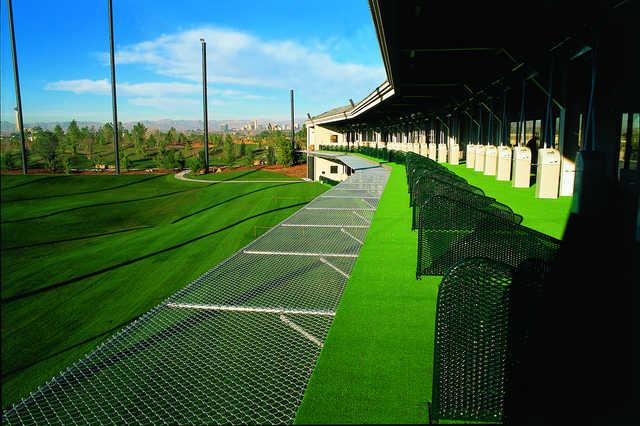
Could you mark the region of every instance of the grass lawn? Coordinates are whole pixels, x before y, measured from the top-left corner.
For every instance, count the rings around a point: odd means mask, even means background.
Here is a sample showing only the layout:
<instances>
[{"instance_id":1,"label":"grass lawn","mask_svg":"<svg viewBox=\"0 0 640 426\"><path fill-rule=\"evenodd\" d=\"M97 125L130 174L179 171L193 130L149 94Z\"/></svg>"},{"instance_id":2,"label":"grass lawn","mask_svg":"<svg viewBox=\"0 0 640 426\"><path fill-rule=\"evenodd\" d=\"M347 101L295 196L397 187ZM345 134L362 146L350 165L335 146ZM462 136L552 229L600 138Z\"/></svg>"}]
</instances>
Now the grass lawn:
<instances>
[{"instance_id":1,"label":"grass lawn","mask_svg":"<svg viewBox=\"0 0 640 426\"><path fill-rule=\"evenodd\" d=\"M3 176L1 205L2 291L2 404L4 408L21 398L85 354L122 327L298 209L328 188L320 183L250 183L239 185L218 185L179 181L171 175L77 176Z\"/></svg>"},{"instance_id":2,"label":"grass lawn","mask_svg":"<svg viewBox=\"0 0 640 426\"><path fill-rule=\"evenodd\" d=\"M388 163L392 173L348 283L296 418L296 423L424 423L428 421L426 404L431 398L436 299L440 277L424 277L419 281L415 279L417 234L410 230L411 218L404 165ZM496 182L494 178L467 169L463 166L449 166L473 185L483 188L487 194L512 207L514 211L524 216L524 225L561 239L569 212L571 201L569 197L553 200L539 200L534 197L534 189L513 189L508 182Z\"/></svg>"},{"instance_id":3,"label":"grass lawn","mask_svg":"<svg viewBox=\"0 0 640 426\"><path fill-rule=\"evenodd\" d=\"M198 179L202 179L216 181L239 180L272 180L295 181L300 181L302 180L295 177L287 176L283 174L260 169L252 169L254 170L236 171L232 171L220 173L212 173L204 175L200 175L191 173L187 174L186 178Z\"/></svg>"}]
</instances>

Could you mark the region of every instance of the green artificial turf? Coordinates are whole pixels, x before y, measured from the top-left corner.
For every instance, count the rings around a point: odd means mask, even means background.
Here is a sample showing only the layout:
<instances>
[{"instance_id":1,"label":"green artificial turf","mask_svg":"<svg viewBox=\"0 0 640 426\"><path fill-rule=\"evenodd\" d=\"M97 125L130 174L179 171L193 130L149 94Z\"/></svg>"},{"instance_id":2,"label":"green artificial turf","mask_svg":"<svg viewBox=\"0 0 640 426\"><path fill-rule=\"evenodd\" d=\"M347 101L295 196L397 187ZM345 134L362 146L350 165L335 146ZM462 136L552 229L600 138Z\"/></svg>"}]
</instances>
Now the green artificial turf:
<instances>
[{"instance_id":1,"label":"green artificial turf","mask_svg":"<svg viewBox=\"0 0 640 426\"><path fill-rule=\"evenodd\" d=\"M328 188L316 183L254 183L223 185L179 181L172 175L74 176L3 176L1 212L2 332L2 407L7 407L68 366L124 326L288 216Z\"/></svg>"},{"instance_id":2,"label":"green artificial turf","mask_svg":"<svg viewBox=\"0 0 640 426\"><path fill-rule=\"evenodd\" d=\"M415 279L417 240L417 234L410 229L411 219L404 166L388 164L393 170L337 311L336 316L296 417L296 423L422 423L427 421L426 403L430 400L436 294L440 277L426 277L419 281Z\"/></svg>"},{"instance_id":3,"label":"green artificial turf","mask_svg":"<svg viewBox=\"0 0 640 426\"><path fill-rule=\"evenodd\" d=\"M236 180L283 180L288 181L293 180L295 181L302 180L297 178L278 173L260 169L252 169L254 170L242 171L232 171L220 173L212 173L204 175L200 175L191 173L187 174L187 178L219 181Z\"/></svg>"}]
</instances>

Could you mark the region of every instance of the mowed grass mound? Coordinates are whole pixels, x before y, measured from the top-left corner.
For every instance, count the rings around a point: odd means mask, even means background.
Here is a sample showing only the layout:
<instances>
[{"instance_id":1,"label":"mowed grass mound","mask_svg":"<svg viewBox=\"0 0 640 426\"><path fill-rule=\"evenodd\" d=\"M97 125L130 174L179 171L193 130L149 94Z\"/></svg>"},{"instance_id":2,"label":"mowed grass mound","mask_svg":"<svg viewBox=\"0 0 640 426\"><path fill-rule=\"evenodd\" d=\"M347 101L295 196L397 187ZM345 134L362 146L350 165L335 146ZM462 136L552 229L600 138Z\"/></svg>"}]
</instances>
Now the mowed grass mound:
<instances>
[{"instance_id":1,"label":"mowed grass mound","mask_svg":"<svg viewBox=\"0 0 640 426\"><path fill-rule=\"evenodd\" d=\"M291 214L328 188L318 183L253 183L226 185L179 181L172 175L127 175L118 176L2 176L1 218L2 326L2 405L5 409L88 352L115 332Z\"/></svg>"}]
</instances>

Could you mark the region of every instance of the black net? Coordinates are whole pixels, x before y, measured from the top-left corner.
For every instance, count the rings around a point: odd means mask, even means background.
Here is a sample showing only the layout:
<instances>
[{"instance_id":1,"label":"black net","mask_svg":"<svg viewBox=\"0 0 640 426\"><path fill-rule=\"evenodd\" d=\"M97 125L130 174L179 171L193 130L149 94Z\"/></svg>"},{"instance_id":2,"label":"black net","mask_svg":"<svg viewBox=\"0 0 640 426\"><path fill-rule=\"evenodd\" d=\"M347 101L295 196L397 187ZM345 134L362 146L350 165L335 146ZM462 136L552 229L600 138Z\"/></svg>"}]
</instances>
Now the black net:
<instances>
[{"instance_id":1,"label":"black net","mask_svg":"<svg viewBox=\"0 0 640 426\"><path fill-rule=\"evenodd\" d=\"M464 260L449 270L440 285L437 303L432 401L431 418L436 421L441 419L498 422L502 420L505 400L505 383L507 375L510 292L512 281L512 269L509 265L482 258L473 258Z\"/></svg>"},{"instance_id":2,"label":"black net","mask_svg":"<svg viewBox=\"0 0 640 426\"><path fill-rule=\"evenodd\" d=\"M469 258L463 260L448 271L440 285L437 304L432 401L430 412L431 420L452 420L472 422L510 422L521 423L529 412L532 394L529 389L530 371L535 371L534 365L540 361L535 349L544 347L544 332L541 326L544 314L544 285L552 268L553 262L537 259L531 259L521 263L518 268L486 258Z\"/></svg>"},{"instance_id":3,"label":"black net","mask_svg":"<svg viewBox=\"0 0 640 426\"><path fill-rule=\"evenodd\" d=\"M515 213L506 205L497 201L493 198L485 196L481 189L468 185L460 185L442 180L437 177L431 177L423 182L418 184L414 198L412 224L412 229L417 229L419 225L419 219L421 210L430 199L435 196L443 196L480 209L487 209L496 215L519 224L523 220L522 216Z\"/></svg>"},{"instance_id":4,"label":"black net","mask_svg":"<svg viewBox=\"0 0 640 426\"><path fill-rule=\"evenodd\" d=\"M449 172L436 169L418 169L414 174L412 180L408 186L410 197L410 205L414 205L415 196L420 187L424 189L433 180L437 180L442 183L444 183L453 187L462 188L475 188L470 185L462 178ZM483 192L479 188L478 189L482 194Z\"/></svg>"},{"instance_id":5,"label":"black net","mask_svg":"<svg viewBox=\"0 0 640 426\"><path fill-rule=\"evenodd\" d=\"M417 277L424 275L442 275L459 261L471 257L484 257L504 262L517 268L521 263L530 259L550 260L559 249L559 241L546 235L519 225L513 218L509 218L509 210L497 209L492 205L481 208L444 196L432 196L421 207L419 216Z\"/></svg>"},{"instance_id":6,"label":"black net","mask_svg":"<svg viewBox=\"0 0 640 426\"><path fill-rule=\"evenodd\" d=\"M442 179L438 176L424 176L417 182L412 200L412 212L413 216L412 221L412 229L418 229L420 211L424 203L428 201L431 197L440 195L449 197L449 198L461 201L473 206L484 207L497 201L495 199L484 196L482 190L469 185L463 184L446 179Z\"/></svg>"}]
</instances>

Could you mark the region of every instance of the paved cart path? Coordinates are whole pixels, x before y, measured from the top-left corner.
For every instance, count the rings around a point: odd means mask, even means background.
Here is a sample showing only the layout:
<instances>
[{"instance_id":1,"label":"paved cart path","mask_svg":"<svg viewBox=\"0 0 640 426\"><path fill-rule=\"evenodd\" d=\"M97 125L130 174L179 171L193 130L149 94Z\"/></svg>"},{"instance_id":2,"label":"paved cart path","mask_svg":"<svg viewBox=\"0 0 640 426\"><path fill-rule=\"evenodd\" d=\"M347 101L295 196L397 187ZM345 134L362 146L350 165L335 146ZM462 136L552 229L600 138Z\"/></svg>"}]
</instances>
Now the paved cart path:
<instances>
[{"instance_id":1,"label":"paved cart path","mask_svg":"<svg viewBox=\"0 0 640 426\"><path fill-rule=\"evenodd\" d=\"M226 183L266 183L299 183L303 182L314 183L310 180L287 180L283 179L279 180L275 179L267 180L221 180L203 179L199 179L187 178L186 174L190 173L190 170L186 170L175 174L176 179L184 181L200 182L205 183L213 184Z\"/></svg>"}]
</instances>

